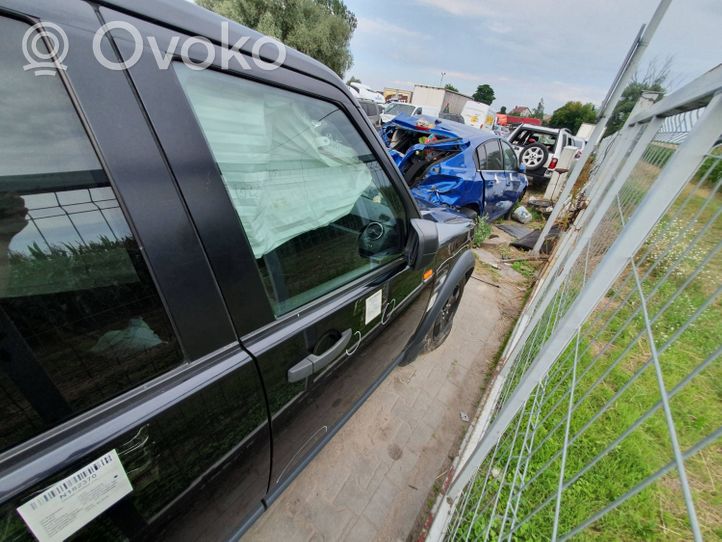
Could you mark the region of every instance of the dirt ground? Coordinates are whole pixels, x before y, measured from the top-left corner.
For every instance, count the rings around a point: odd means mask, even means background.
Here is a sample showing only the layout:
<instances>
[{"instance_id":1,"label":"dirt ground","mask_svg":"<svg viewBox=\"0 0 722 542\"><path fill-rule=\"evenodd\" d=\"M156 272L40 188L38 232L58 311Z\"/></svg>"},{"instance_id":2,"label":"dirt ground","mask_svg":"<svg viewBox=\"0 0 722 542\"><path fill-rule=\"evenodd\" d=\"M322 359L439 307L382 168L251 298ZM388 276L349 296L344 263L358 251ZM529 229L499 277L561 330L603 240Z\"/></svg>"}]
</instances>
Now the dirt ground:
<instances>
[{"instance_id":1,"label":"dirt ground","mask_svg":"<svg viewBox=\"0 0 722 542\"><path fill-rule=\"evenodd\" d=\"M517 318L536 268L502 263L499 259L518 256L507 245L509 237L494 227L491 239L476 251L478 258L476 272L468 284L450 336L438 350L422 356L410 365L395 370L244 537L243 541L402 541L415 539L468 426L468 420L473 417L501 347Z\"/></svg>"}]
</instances>

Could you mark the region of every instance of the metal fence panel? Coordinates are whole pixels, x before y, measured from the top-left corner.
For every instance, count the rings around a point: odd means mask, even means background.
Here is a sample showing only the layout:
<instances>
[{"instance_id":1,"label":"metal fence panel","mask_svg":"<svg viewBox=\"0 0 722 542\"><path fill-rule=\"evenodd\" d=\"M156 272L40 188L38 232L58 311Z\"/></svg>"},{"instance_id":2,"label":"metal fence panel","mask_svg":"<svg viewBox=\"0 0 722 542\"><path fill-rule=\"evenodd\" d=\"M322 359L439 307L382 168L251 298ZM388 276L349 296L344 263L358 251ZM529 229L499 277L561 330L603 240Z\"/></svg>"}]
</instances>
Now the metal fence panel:
<instances>
[{"instance_id":1,"label":"metal fence panel","mask_svg":"<svg viewBox=\"0 0 722 542\"><path fill-rule=\"evenodd\" d=\"M611 539L702 539L704 534L721 533L715 478L722 470L720 439L722 432L722 364L719 357L722 352L722 195L722 66L647 109L635 114L614 140L603 141L589 181L594 198L586 212L561 241L544 280L534 294L504 354L505 363L448 490L429 537L448 540L561 540L598 535Z\"/></svg>"}]
</instances>

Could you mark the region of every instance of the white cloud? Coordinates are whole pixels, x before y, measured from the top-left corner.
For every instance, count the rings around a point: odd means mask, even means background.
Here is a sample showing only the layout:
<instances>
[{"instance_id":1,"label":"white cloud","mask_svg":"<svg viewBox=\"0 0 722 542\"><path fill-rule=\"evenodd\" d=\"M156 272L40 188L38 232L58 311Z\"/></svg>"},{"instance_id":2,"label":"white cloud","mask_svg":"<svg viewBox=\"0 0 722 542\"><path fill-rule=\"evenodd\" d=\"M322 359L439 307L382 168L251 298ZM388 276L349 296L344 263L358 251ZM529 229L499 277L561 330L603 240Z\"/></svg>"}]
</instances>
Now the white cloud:
<instances>
[{"instance_id":1,"label":"white cloud","mask_svg":"<svg viewBox=\"0 0 722 542\"><path fill-rule=\"evenodd\" d=\"M487 2L483 2L479 0L417 0L419 4L424 4L444 11L450 14L460 16L488 16L494 13L494 10L489 6Z\"/></svg>"},{"instance_id":2,"label":"white cloud","mask_svg":"<svg viewBox=\"0 0 722 542\"><path fill-rule=\"evenodd\" d=\"M407 29L382 19L376 18L357 17L358 24L356 33L378 35L386 35L390 38L424 39L428 36L419 32Z\"/></svg>"}]
</instances>

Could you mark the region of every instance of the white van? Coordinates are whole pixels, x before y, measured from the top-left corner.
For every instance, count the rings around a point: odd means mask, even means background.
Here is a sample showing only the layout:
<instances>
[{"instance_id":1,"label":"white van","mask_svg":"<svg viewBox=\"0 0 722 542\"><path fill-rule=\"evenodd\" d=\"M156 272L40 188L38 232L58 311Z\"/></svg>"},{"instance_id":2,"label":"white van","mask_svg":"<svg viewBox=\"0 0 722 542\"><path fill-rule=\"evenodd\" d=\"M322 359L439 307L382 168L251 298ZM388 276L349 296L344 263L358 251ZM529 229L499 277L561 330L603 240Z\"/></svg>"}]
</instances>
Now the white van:
<instances>
[{"instance_id":1,"label":"white van","mask_svg":"<svg viewBox=\"0 0 722 542\"><path fill-rule=\"evenodd\" d=\"M491 110L489 105L473 101L469 101L465 105L461 113L462 117L464 118L465 124L480 129L487 130L491 130L494 124L495 118L495 112Z\"/></svg>"}]
</instances>

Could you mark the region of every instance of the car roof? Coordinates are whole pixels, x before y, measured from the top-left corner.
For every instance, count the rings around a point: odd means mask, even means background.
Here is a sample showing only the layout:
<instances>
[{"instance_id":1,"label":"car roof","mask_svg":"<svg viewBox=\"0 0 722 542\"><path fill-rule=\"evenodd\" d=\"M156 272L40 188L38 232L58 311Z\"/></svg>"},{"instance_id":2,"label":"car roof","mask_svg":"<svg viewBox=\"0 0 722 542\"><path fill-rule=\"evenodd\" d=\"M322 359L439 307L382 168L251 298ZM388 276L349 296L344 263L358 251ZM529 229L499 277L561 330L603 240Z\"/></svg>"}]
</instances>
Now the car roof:
<instances>
[{"instance_id":1,"label":"car roof","mask_svg":"<svg viewBox=\"0 0 722 542\"><path fill-rule=\"evenodd\" d=\"M235 44L237 40L246 37L250 39L239 47L242 52L251 54L254 45L260 38L268 38L260 33L199 6L192 2L180 0L94 0L98 5L107 7L148 20L161 26L169 27L196 36L205 37L218 44L222 43L222 22L229 22L229 44ZM350 97L352 96L346 85L335 72L320 62L290 47L286 47L287 54L282 67L305 74L333 85Z\"/></svg>"},{"instance_id":2,"label":"car roof","mask_svg":"<svg viewBox=\"0 0 722 542\"><path fill-rule=\"evenodd\" d=\"M551 134L557 134L562 132L566 132L570 133L568 129L564 128L554 128L536 125L534 124L521 124L514 130L523 129L531 129L533 130Z\"/></svg>"},{"instance_id":3,"label":"car roof","mask_svg":"<svg viewBox=\"0 0 722 542\"><path fill-rule=\"evenodd\" d=\"M389 124L395 124L400 127L405 129L446 136L458 137L468 139L475 143L481 143L487 140L500 138L495 134L488 131L483 131L468 125L459 123L445 119L440 119L426 115L414 116L410 116L401 114L395 117ZM428 130L419 129L417 126L419 120L424 120L434 125L434 127Z\"/></svg>"}]
</instances>

